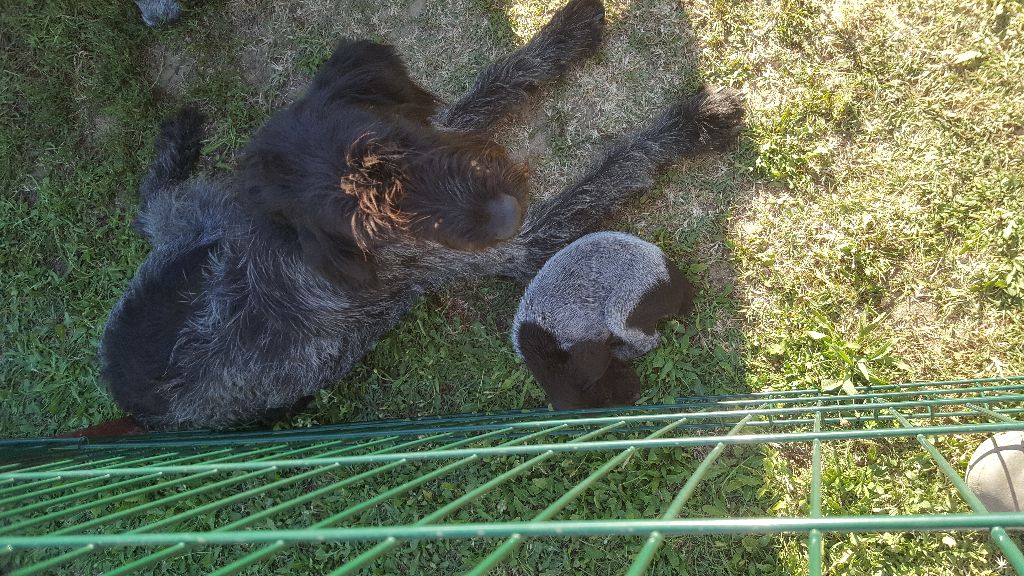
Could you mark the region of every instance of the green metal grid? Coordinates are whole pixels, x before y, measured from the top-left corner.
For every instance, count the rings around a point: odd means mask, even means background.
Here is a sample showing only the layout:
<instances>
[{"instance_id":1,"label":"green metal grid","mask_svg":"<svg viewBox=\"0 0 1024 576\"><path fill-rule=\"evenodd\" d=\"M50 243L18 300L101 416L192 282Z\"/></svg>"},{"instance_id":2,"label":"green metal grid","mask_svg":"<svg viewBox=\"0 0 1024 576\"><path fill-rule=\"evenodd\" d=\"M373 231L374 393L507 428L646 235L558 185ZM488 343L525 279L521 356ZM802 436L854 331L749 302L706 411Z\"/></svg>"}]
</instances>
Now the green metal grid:
<instances>
[{"instance_id":1,"label":"green metal grid","mask_svg":"<svg viewBox=\"0 0 1024 576\"><path fill-rule=\"evenodd\" d=\"M424 540L468 540L485 544L486 550L467 573L481 576L505 561L527 540L595 536L635 537L637 548L627 575L647 574L666 538L697 535L786 534L806 537L808 574L823 573L823 539L830 533L948 531L985 531L1012 567L1024 575L1024 556L1006 528L1024 528L1024 513L989 513L931 439L1024 429L1024 377L1002 378L876 386L857 396L838 396L807 390L682 399L675 404L572 412L524 411L354 423L295 430L228 434L176 433L105 440L63 439L0 439L0 566L14 575L86 572L112 575L144 571L179 555L221 547L235 553L207 571L218 576L259 569L291 547L353 543L352 551L329 574L352 574L402 547ZM899 437L913 438L972 511L915 515L825 516L822 511L822 445ZM797 445L811 445L810 480L806 516L728 518L682 517L689 499L728 446ZM677 451L702 455L671 501L656 516L559 520L566 507L626 466L642 466L653 453L659 466L683 466L668 456ZM552 462L574 460L590 471L566 491L538 495L539 511L531 518L503 518L476 505L498 489L550 472ZM476 485L459 486L460 495L441 502L428 487L474 469L485 475ZM384 504L402 512L393 518L378 512ZM119 549L115 561L103 555Z\"/></svg>"}]
</instances>

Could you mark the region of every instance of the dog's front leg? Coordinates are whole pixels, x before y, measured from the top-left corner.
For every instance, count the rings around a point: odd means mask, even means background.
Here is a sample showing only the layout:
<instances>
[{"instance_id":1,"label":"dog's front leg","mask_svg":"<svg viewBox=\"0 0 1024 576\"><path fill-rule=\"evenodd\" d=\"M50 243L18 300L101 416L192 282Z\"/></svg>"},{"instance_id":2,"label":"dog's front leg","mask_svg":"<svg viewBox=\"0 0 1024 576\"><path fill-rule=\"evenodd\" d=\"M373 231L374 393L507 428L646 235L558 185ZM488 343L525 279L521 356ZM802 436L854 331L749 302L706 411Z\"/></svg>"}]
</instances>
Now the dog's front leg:
<instances>
[{"instance_id":1,"label":"dog's front leg","mask_svg":"<svg viewBox=\"0 0 1024 576\"><path fill-rule=\"evenodd\" d=\"M574 64L596 52L602 39L604 26L604 9L600 0L571 0L525 45L506 57L492 64L480 74L471 90L456 102L441 109L432 120L439 130L488 132L501 118L528 102L531 96L540 86L561 76Z\"/></svg>"},{"instance_id":2,"label":"dog's front leg","mask_svg":"<svg viewBox=\"0 0 1024 576\"><path fill-rule=\"evenodd\" d=\"M552 197L530 207L521 232L513 241L513 248L519 250L515 269L505 271L505 275L528 281L555 252L586 233L593 230L625 204L650 188L659 170L682 157L725 148L733 142L741 127L744 113L741 95L736 91L720 88L703 90L691 97L665 109L645 128L622 137L609 149L602 159L575 184Z\"/></svg>"},{"instance_id":3,"label":"dog's front leg","mask_svg":"<svg viewBox=\"0 0 1024 576\"><path fill-rule=\"evenodd\" d=\"M740 94L729 89L705 90L664 110L645 128L622 137L610 148L601 160L573 185L552 197L531 206L520 233L506 244L478 252L463 252L433 244L430 250L411 253L406 246L384 247L379 255L383 270L401 270L392 278L384 278L384 284L413 280L427 291L455 281L492 276L506 277L527 283L554 253L599 225L629 201L637 197L652 186L657 172L666 165L682 157L712 150L721 150L733 142L742 124L744 113Z\"/></svg>"}]
</instances>

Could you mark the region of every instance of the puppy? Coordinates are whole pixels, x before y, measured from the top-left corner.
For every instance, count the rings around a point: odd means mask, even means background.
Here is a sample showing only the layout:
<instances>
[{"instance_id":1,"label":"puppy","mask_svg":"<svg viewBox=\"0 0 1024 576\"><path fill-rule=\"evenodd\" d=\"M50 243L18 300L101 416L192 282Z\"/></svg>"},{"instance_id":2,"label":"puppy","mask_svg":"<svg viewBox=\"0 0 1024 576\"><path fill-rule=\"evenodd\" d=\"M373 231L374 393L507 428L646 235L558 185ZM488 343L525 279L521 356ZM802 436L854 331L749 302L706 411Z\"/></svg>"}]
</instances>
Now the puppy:
<instances>
[{"instance_id":1,"label":"puppy","mask_svg":"<svg viewBox=\"0 0 1024 576\"><path fill-rule=\"evenodd\" d=\"M544 389L552 405L558 409L577 409L633 404L639 396L640 382L629 362L657 347L661 339L655 325L664 317L689 314L693 306L693 287L680 270L654 245L629 235L615 232L600 232L584 236L560 251L547 261L526 289L513 322L512 335L515 350Z\"/></svg>"}]
</instances>

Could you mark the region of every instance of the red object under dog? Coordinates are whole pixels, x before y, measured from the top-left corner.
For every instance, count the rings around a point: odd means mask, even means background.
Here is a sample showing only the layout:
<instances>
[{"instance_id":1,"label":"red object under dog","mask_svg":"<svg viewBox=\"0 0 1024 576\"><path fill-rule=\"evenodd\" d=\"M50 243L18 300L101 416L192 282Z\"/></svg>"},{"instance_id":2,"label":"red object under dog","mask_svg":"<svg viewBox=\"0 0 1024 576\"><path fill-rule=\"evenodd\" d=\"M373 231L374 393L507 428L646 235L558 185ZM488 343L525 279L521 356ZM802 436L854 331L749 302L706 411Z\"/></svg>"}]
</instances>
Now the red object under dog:
<instances>
[{"instance_id":1,"label":"red object under dog","mask_svg":"<svg viewBox=\"0 0 1024 576\"><path fill-rule=\"evenodd\" d=\"M110 421L58 435L55 437L80 437L91 438L124 436L142 434L147 431L131 416Z\"/></svg>"}]
</instances>

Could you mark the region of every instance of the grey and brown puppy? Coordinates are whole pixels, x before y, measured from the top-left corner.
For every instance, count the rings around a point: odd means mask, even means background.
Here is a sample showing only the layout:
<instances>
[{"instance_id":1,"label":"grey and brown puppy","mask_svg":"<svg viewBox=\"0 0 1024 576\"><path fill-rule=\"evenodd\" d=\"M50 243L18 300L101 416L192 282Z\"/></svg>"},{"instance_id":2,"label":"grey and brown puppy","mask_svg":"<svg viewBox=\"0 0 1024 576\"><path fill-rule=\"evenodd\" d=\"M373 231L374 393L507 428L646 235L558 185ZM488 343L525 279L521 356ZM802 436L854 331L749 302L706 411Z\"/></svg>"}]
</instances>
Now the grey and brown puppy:
<instances>
[{"instance_id":1,"label":"grey and brown puppy","mask_svg":"<svg viewBox=\"0 0 1024 576\"><path fill-rule=\"evenodd\" d=\"M582 237L557 253L541 269L526 290L514 319L512 333L515 350L545 391L551 404L558 409L590 408L631 404L639 397L640 383L629 362L657 347L661 340L655 326L659 320L671 316L688 314L693 308L693 287L682 272L654 245L630 235L614 232L599 232Z\"/></svg>"}]
</instances>

